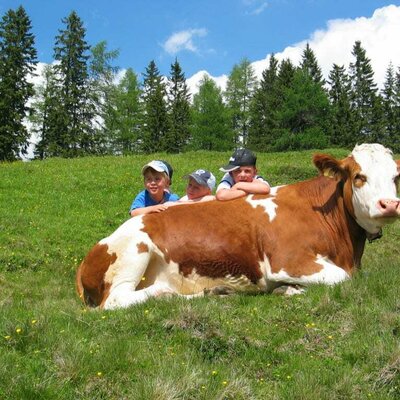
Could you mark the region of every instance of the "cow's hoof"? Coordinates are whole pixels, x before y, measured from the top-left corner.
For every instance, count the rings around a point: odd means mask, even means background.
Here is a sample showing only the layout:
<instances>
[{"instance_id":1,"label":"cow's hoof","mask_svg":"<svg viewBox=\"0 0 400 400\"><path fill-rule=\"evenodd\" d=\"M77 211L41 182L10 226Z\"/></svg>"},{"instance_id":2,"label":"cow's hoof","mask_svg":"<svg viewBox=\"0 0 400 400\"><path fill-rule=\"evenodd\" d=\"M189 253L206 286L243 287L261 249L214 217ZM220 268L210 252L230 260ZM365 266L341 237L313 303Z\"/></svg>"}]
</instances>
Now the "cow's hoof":
<instances>
[{"instance_id":1,"label":"cow's hoof","mask_svg":"<svg viewBox=\"0 0 400 400\"><path fill-rule=\"evenodd\" d=\"M274 289L272 293L277 295L281 295L288 296L297 295L301 294L305 292L305 288L295 285L296 286L288 285L282 285L275 289Z\"/></svg>"},{"instance_id":2,"label":"cow's hoof","mask_svg":"<svg viewBox=\"0 0 400 400\"><path fill-rule=\"evenodd\" d=\"M233 294L235 291L235 290L227 286L218 286L208 289L204 289L204 294L207 295L211 295L224 296Z\"/></svg>"}]
</instances>

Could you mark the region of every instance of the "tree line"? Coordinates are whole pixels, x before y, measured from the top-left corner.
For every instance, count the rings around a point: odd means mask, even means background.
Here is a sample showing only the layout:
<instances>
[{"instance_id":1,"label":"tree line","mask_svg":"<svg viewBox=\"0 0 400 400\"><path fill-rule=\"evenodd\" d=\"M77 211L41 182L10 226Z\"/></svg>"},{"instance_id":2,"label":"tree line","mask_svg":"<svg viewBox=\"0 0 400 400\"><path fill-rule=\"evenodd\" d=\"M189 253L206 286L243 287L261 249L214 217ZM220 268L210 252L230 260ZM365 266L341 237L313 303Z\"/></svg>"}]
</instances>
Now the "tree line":
<instances>
[{"instance_id":1,"label":"tree line","mask_svg":"<svg viewBox=\"0 0 400 400\"><path fill-rule=\"evenodd\" d=\"M326 81L323 76L315 54L308 43L303 51L300 64L296 66L288 58L279 62L273 54L259 81L249 59L244 59L232 67L224 92L205 74L199 83L198 92L192 96L186 83L185 75L177 59L171 65L169 76L161 75L154 60L150 61L141 78L130 68L122 71L114 64L120 52L108 49L106 40L90 47L85 38L86 31L82 21L75 11L62 20L62 27L54 39L54 62L45 66L40 84L35 87L29 78L34 75L38 61L31 21L24 8L20 7L5 13L0 22L0 161L14 161L26 155L32 135L36 138L34 157L40 159L57 156L70 157L92 154L122 154L164 152L175 153L191 150L206 150L223 151L242 146L262 151L282 151L336 146L349 147L362 142L378 142L400 152L400 69L388 64L383 89L378 89L370 61L360 41L355 41L352 52L353 60L347 68L343 65L333 65Z\"/></svg>"}]
</instances>

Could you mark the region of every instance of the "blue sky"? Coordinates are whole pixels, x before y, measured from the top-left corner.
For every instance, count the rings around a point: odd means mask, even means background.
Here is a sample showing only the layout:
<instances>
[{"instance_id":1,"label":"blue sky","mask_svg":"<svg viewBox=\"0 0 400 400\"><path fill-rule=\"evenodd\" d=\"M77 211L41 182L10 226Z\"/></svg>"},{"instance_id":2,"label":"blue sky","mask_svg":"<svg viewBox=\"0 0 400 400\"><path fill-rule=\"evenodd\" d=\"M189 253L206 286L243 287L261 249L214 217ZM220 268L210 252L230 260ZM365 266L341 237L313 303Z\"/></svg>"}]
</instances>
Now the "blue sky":
<instances>
[{"instance_id":1,"label":"blue sky","mask_svg":"<svg viewBox=\"0 0 400 400\"><path fill-rule=\"evenodd\" d=\"M400 1L358 0L209 0L202 1L180 0L167 1L157 0L150 1L120 0L27 0L23 1L0 0L0 15L4 14L8 9L23 5L31 19L36 40L39 62L52 63L54 41L59 29L64 28L61 20L75 10L82 20L87 31L86 39L91 46L105 39L110 50L119 49L120 54L115 64L122 68L131 68L140 75L153 58L162 74L169 74L171 64L177 57L187 78L199 71L206 71L214 77L218 77L229 74L234 64L246 57L252 62L265 61L272 52L291 57L289 50L308 41L317 48L323 64L332 62L324 59L324 53L330 53L332 48L337 52L342 46L342 41L327 41L324 50L319 49L318 34L328 35L335 21L342 25L344 36L352 45L355 39L347 30L356 29L361 17L371 19L375 11L391 4L398 6L392 10L400 10ZM342 50L347 53L347 60L335 60L338 64L347 62L351 48L348 43ZM382 62L389 63L389 51L385 47ZM374 23L388 25L387 20L393 12L387 12L384 21ZM362 36L362 41L368 48L369 38ZM398 47L398 35L390 46ZM368 34L374 36L374 25ZM354 21L353 27L346 24ZM392 61L397 65L397 56Z\"/></svg>"}]
</instances>

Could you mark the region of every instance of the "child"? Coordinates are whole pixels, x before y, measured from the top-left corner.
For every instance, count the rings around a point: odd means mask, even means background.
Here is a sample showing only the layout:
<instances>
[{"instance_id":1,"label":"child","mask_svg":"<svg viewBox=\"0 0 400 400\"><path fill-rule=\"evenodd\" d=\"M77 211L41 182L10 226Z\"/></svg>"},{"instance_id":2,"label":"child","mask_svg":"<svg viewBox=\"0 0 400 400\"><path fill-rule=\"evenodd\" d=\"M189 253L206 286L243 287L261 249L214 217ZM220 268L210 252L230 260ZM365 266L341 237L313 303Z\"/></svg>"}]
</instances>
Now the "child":
<instances>
[{"instance_id":1,"label":"child","mask_svg":"<svg viewBox=\"0 0 400 400\"><path fill-rule=\"evenodd\" d=\"M154 160L146 164L142 169L142 173L144 177L144 183L145 189L138 194L131 205L129 212L132 217L138 215L164 211L167 207L164 203L177 201L180 198L175 194L169 192L170 178L170 168L163 162L159 160Z\"/></svg>"},{"instance_id":2,"label":"child","mask_svg":"<svg viewBox=\"0 0 400 400\"><path fill-rule=\"evenodd\" d=\"M158 160L165 164L168 170L169 179L169 183L167 189L166 187L166 191L170 192L169 188L172 184L173 170L172 166L166 161L162 160Z\"/></svg>"},{"instance_id":3,"label":"child","mask_svg":"<svg viewBox=\"0 0 400 400\"><path fill-rule=\"evenodd\" d=\"M229 200L246 196L248 194L268 194L270 191L270 186L262 177L257 175L256 162L256 156L248 149L241 148L235 151L229 160L229 164L220 168L221 171L226 172L217 188L216 195L216 200Z\"/></svg>"},{"instance_id":4,"label":"child","mask_svg":"<svg viewBox=\"0 0 400 400\"><path fill-rule=\"evenodd\" d=\"M183 177L183 178L188 179L188 183L186 189L186 195L181 198L178 202L193 202L208 201L216 199L212 194L215 186L216 180L213 174L206 170L199 169L194 172Z\"/></svg>"}]
</instances>

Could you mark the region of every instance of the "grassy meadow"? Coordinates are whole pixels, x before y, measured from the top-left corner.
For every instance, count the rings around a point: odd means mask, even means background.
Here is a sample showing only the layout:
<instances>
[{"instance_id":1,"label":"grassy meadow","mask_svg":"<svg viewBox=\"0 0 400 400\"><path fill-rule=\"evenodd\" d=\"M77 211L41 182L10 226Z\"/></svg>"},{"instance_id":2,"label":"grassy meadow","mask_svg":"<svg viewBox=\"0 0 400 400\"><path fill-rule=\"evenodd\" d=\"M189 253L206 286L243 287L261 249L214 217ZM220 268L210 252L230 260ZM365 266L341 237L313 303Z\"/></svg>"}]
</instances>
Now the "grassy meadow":
<instances>
[{"instance_id":1,"label":"grassy meadow","mask_svg":"<svg viewBox=\"0 0 400 400\"><path fill-rule=\"evenodd\" d=\"M200 167L212 170L218 179L223 175L217 168L228 161L230 153L197 152L177 155L158 154L151 156L109 157L90 157L70 160L54 159L24 163L0 164L0 399L125 399L162 400L185 399L291 399L400 399L400 222L387 226L382 239L366 246L362 269L353 279L335 287L313 286L303 295L289 298L270 295L235 295L219 298L214 296L190 300L175 298L152 300L128 309L109 312L85 309L75 291L75 272L81 260L97 241L111 233L128 218L128 209L134 196L142 189L141 167L152 158L164 158L174 166L173 190L180 195L184 194L185 182L181 177ZM293 182L317 175L311 161L312 151L257 155L260 173L274 185ZM339 157L347 156L348 150L327 151Z\"/></svg>"}]
</instances>

